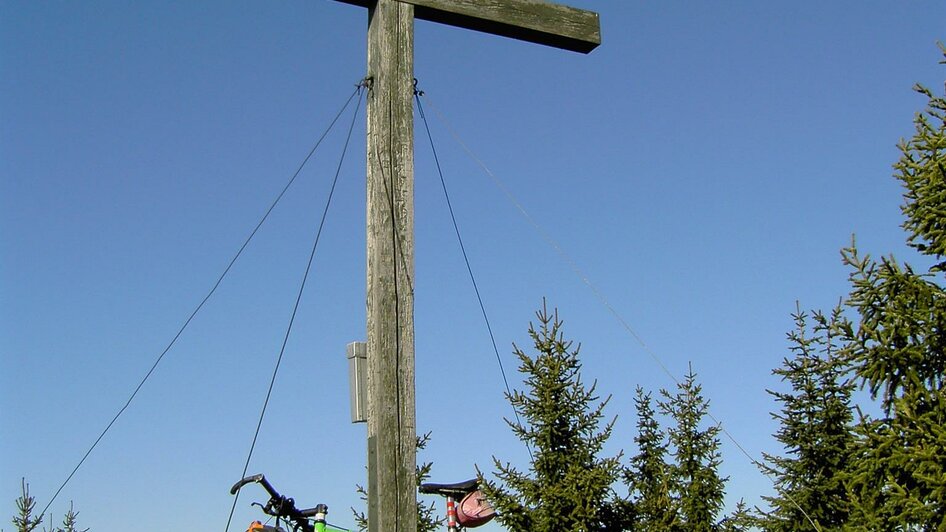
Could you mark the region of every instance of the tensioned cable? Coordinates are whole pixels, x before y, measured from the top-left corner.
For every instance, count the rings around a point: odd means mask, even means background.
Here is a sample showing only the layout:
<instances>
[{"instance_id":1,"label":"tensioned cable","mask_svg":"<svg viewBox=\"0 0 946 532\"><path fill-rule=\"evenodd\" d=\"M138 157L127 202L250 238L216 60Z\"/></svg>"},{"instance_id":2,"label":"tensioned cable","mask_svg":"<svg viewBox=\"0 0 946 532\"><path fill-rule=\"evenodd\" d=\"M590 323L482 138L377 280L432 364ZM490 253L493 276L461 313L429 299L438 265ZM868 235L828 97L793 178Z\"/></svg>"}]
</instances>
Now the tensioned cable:
<instances>
[{"instance_id":1,"label":"tensioned cable","mask_svg":"<svg viewBox=\"0 0 946 532\"><path fill-rule=\"evenodd\" d=\"M360 90L360 85L350 96L308 153L287 183L270 205L262 217L217 279L209 291L190 314L138 384L128 399L107 425L83 456L78 463L58 489L39 515L43 516L84 462L134 399L145 383L150 377L164 357L170 350L200 310L215 292L240 256L276 206L296 179L305 165L312 156L348 106L354 97Z\"/></svg>"},{"instance_id":2,"label":"tensioned cable","mask_svg":"<svg viewBox=\"0 0 946 532\"><path fill-rule=\"evenodd\" d=\"M391 223L391 249L395 257L392 263L393 271L392 279L394 314L395 375L401 375L401 328L400 299L398 276L398 259L401 247L398 237L398 212L395 206L395 172L396 164L394 150L388 149L386 153L390 170L390 179L385 173L380 143L374 143L375 158L385 191ZM395 465L399 468L402 461L402 436L400 428L402 426L401 379L397 378L395 382L395 402L396 420L398 429L396 433L397 443L395 451ZM393 125L394 119L393 100L388 99L387 122ZM400 513L400 504L396 504L394 521L397 532L401 524ZM400 474L396 472L393 476L395 493L400 493ZM394 145L392 128L388 128L386 132L388 136L387 143L389 148ZM403 268L409 279L408 264L402 260ZM410 293L413 293L413 286L409 286ZM397 31L398 39L402 32ZM408 279L409 285L414 284Z\"/></svg>"},{"instance_id":3,"label":"tensioned cable","mask_svg":"<svg viewBox=\"0 0 946 532\"><path fill-rule=\"evenodd\" d=\"M402 349L401 348L401 320L398 266L400 257L404 275L407 279L409 292L413 293L413 285L408 266L401 252L401 243L398 237L398 212L395 206L395 174L396 162L393 150L386 150L387 160L390 170L390 178L384 171L385 166L380 143L374 143L374 157L384 190L385 198L391 220L391 246L392 252L395 256L392 263L393 271L392 281L394 314L394 343L395 353L394 362L395 366L394 373L400 375ZM402 427L401 379L397 378L395 382L395 406L397 427ZM401 430L396 430L397 443L395 451L395 463L399 468L402 461L401 447L402 441ZM387 121L393 123L393 102L388 100ZM395 505L395 511L394 522L396 527L400 527L400 505ZM394 493L400 493L400 474L394 474ZM393 134L390 128L386 132L388 136L387 140L388 146L393 146ZM373 185L368 184L370 195Z\"/></svg>"},{"instance_id":4,"label":"tensioned cable","mask_svg":"<svg viewBox=\"0 0 946 532\"><path fill-rule=\"evenodd\" d=\"M420 97L424 95L423 91L415 91L415 99L417 103L419 114L423 121L439 176L448 209L457 238L460 249L487 329L500 370L507 395L511 398L513 397L504 368L487 312L473 272L469 258L464 245L443 173L426 116L424 112ZM531 446L526 442L527 450L530 457L530 462L534 462ZM518 425L522 426L517 410L512 408Z\"/></svg>"},{"instance_id":5,"label":"tensioned cable","mask_svg":"<svg viewBox=\"0 0 946 532\"><path fill-rule=\"evenodd\" d=\"M303 276L279 352L251 444L240 478L245 478L256 445L263 421L285 351L311 268L333 197L361 103L361 98L359 97L337 167L323 211ZM228 532L239 497L240 491L236 492L225 529ZM356 90L356 94L361 94L361 83Z\"/></svg>"},{"instance_id":6,"label":"tensioned cable","mask_svg":"<svg viewBox=\"0 0 946 532\"><path fill-rule=\"evenodd\" d=\"M484 171L534 228L571 268L573 271L622 326L639 344L642 348L674 383L679 387L681 383L669 370L656 354L630 326L629 324L608 301L603 294L591 281L551 235L543 229L533 217L529 214L518 200L479 157L468 147L455 130L422 91L419 95L423 96L456 141L472 160ZM766 472L765 466L750 454L708 409L707 415L750 462L758 468L762 474L774 482L770 474ZM798 503L786 491L784 494L801 512L815 529L820 531L821 529Z\"/></svg>"},{"instance_id":7,"label":"tensioned cable","mask_svg":"<svg viewBox=\"0 0 946 532\"><path fill-rule=\"evenodd\" d=\"M676 384L680 383L643 340L630 326L578 266L576 262L571 258L551 235L530 215L518 200L479 157L470 149L426 95L422 94L441 121L450 132L454 139L474 162L489 176L496 186L500 189L545 241L554 249L586 286L590 288L594 294L599 300L619 322L628 333L634 338L659 366Z\"/></svg>"}]
</instances>

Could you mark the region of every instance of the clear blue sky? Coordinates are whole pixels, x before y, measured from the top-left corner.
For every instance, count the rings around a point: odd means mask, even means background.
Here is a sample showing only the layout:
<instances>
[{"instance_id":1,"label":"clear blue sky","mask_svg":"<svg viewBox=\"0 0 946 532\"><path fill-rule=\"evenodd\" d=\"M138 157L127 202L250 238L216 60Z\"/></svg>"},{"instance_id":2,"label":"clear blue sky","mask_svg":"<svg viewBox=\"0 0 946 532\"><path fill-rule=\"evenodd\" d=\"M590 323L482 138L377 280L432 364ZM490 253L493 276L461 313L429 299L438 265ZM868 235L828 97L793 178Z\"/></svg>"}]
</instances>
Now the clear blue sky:
<instances>
[{"instance_id":1,"label":"clear blue sky","mask_svg":"<svg viewBox=\"0 0 946 532\"><path fill-rule=\"evenodd\" d=\"M573 0L572 4L601 12L604 43L589 57L418 21L416 28L416 74L430 99L547 232L551 233L660 360L678 377L692 361L716 416L749 453L775 452L771 370L781 362L796 300L805 308L829 308L848 290L838 251L855 232L863 251L908 258L900 228L900 188L890 176L898 139L911 134L913 115L925 102L910 89L915 81L940 89L945 75L935 42L946 40L944 2L650 2ZM364 72L365 10L328 0L299 2L0 2L0 502L0 516L11 514L23 475L43 507L210 286ZM344 135L338 128L220 288L50 510L57 521L73 499L83 524L97 531L223 529L232 499L227 490L240 473ZM250 471L263 472L301 504L329 503L331 521L350 527L355 484L364 482L364 426L349 424L345 343L364 338L364 119L360 118ZM568 336L581 343L585 378L613 397L607 413L620 415L607 452L634 454L634 386L656 390L674 383L458 146L439 122L431 122L470 257L512 385L520 386L510 345L528 345L526 328L544 297L561 312ZM459 252L425 138L418 136L416 182L416 315L418 426L434 436L422 459L433 460L436 481L463 481L496 456L526 467L527 453L502 422L510 414L494 354ZM741 497L757 504L770 485L728 439L722 442L729 506ZM233 531L259 516L242 497Z\"/></svg>"}]
</instances>

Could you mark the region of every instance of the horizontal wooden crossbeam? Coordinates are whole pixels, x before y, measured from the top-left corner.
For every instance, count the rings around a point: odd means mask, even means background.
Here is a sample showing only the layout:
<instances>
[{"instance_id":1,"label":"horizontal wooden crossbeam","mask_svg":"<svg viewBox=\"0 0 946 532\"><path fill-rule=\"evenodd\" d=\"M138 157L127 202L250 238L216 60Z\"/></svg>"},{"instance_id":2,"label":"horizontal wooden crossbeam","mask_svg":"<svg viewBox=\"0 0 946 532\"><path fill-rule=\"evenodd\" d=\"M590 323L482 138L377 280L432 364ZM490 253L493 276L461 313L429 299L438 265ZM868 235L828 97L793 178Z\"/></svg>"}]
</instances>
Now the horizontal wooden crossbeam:
<instances>
[{"instance_id":1,"label":"horizontal wooden crossbeam","mask_svg":"<svg viewBox=\"0 0 946 532\"><path fill-rule=\"evenodd\" d=\"M415 6L415 18L436 22L582 53L589 53L601 43L599 18L598 13L540 0L396 0ZM376 0L336 0L345 3L371 8Z\"/></svg>"}]
</instances>

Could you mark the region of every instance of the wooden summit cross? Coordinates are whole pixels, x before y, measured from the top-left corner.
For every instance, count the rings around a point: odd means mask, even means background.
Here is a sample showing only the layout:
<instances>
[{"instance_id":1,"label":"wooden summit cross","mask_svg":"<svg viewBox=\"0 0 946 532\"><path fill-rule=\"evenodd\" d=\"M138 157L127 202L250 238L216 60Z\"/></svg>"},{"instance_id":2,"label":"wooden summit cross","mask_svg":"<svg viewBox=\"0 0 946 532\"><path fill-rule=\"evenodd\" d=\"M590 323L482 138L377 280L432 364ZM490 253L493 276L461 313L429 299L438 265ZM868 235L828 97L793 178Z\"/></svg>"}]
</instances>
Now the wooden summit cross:
<instances>
[{"instance_id":1,"label":"wooden summit cross","mask_svg":"<svg viewBox=\"0 0 946 532\"><path fill-rule=\"evenodd\" d=\"M414 378L413 286L414 264L413 175L413 22L417 18L588 54L600 44L599 14L540 0L336 0L368 8L367 193L367 343L368 367L368 516L370 532L416 532L416 434Z\"/></svg>"}]
</instances>

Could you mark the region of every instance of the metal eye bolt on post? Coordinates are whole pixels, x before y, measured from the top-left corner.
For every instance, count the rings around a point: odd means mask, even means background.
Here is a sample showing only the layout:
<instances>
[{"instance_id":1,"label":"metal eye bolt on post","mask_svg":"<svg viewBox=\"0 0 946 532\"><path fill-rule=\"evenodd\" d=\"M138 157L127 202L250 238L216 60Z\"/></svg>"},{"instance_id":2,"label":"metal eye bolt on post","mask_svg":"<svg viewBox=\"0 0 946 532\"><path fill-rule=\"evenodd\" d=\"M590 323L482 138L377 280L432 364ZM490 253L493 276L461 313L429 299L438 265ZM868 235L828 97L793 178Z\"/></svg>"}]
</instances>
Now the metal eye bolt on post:
<instances>
[{"instance_id":1,"label":"metal eye bolt on post","mask_svg":"<svg viewBox=\"0 0 946 532\"><path fill-rule=\"evenodd\" d=\"M414 277L413 156L413 25L416 18L587 54L600 44L600 25L597 13L539 0L336 0L368 9L367 188L367 348L368 516L370 532L412 532L416 530L416 425L415 416L413 303Z\"/></svg>"}]
</instances>

